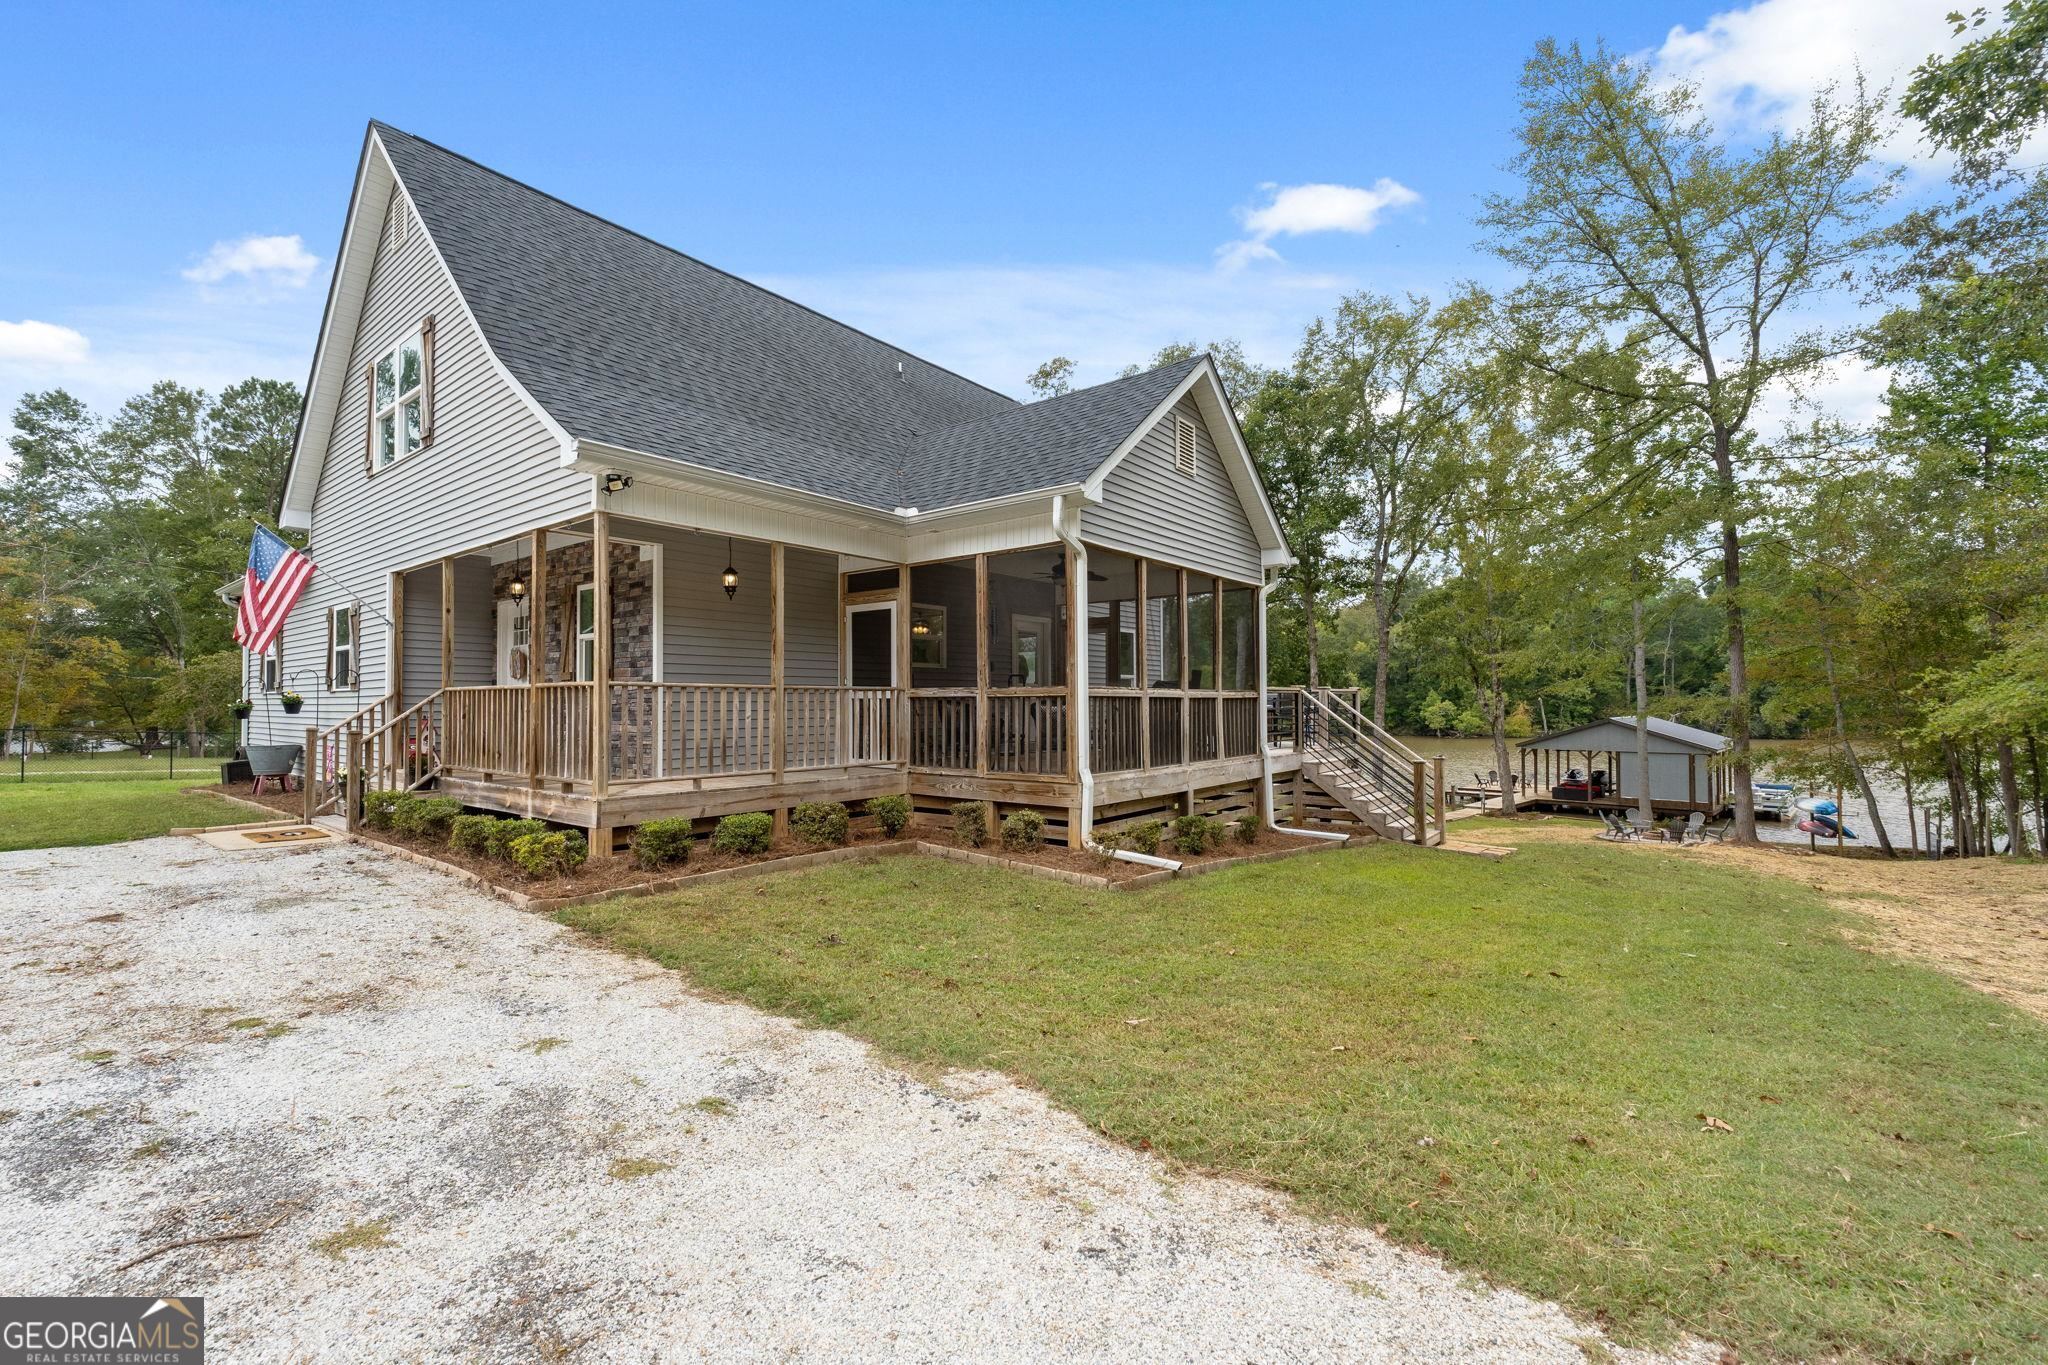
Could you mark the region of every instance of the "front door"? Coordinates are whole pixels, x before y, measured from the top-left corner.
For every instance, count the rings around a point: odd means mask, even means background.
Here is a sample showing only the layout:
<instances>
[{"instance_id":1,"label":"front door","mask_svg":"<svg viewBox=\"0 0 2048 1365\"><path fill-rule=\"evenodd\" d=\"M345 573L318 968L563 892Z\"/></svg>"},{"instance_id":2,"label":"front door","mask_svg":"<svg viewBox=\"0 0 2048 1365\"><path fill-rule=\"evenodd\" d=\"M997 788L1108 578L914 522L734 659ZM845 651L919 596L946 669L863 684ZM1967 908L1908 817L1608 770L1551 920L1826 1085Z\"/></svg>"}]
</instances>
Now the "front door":
<instances>
[{"instance_id":1,"label":"front door","mask_svg":"<svg viewBox=\"0 0 2048 1365\"><path fill-rule=\"evenodd\" d=\"M1017 615L1012 617L1012 664L1008 682L1009 686L1040 687L1049 685L1049 667L1053 652L1051 646L1051 619L1045 616Z\"/></svg>"},{"instance_id":2,"label":"front door","mask_svg":"<svg viewBox=\"0 0 2048 1365\"><path fill-rule=\"evenodd\" d=\"M894 603L850 606L847 610L847 632L848 650L845 665L845 681L853 687L893 687L897 685L897 657Z\"/></svg>"}]
</instances>

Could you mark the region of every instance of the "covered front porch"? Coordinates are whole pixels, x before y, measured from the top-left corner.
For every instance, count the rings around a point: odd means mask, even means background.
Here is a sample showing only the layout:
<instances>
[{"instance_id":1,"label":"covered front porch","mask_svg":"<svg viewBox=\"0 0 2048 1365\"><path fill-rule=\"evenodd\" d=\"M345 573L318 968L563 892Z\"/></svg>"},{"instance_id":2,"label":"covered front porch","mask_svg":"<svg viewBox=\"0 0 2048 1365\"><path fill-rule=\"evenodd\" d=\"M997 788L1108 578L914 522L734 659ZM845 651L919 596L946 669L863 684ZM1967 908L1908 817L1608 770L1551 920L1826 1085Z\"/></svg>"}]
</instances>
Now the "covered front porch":
<instances>
[{"instance_id":1,"label":"covered front porch","mask_svg":"<svg viewBox=\"0 0 2048 1365\"><path fill-rule=\"evenodd\" d=\"M1082 736L1098 825L1194 810L1204 794L1229 793L1233 808L1254 804L1263 775L1258 588L1097 546L1054 544L913 564L893 564L790 544L717 535L599 512L390 575L390 695L309 741L309 801L358 809L359 791L437 786L472 807L584 826L598 856L612 851L614 833L651 819L769 810L784 824L792 805L906 792L930 818L961 799L1040 810L1056 837L1084 841Z\"/></svg>"}]
</instances>

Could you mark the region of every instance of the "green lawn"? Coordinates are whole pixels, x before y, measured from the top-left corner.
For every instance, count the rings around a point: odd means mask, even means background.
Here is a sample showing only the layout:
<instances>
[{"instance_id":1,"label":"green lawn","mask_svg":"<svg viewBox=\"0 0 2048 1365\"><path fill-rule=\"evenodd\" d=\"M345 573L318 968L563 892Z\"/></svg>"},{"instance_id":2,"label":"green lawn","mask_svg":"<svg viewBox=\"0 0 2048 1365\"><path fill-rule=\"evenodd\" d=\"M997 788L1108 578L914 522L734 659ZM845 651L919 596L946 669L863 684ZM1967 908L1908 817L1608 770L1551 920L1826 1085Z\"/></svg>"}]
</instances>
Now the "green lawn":
<instances>
[{"instance_id":1,"label":"green lawn","mask_svg":"<svg viewBox=\"0 0 2048 1365\"><path fill-rule=\"evenodd\" d=\"M84 781L174 780L188 784L218 781L221 765L233 755L217 753L195 758L184 752L160 749L146 756L132 749L68 753L12 753L0 758L0 784L21 782L25 777L27 784Z\"/></svg>"},{"instance_id":2,"label":"green lawn","mask_svg":"<svg viewBox=\"0 0 2048 1365\"><path fill-rule=\"evenodd\" d=\"M1531 843L1504 863L1385 845L1224 872L1137 894L1092 893L983 868L905 857L565 911L561 918L763 1007L861 1035L908 1060L1008 1071L1116 1138L1291 1191L1313 1210L1352 1219L1608 1323L1624 1340L1659 1341L1684 1328L1767 1355L1929 1360L2042 1358L2048 1311L2048 1028L1947 978L1845 942L1847 921L1795 882L1590 841Z\"/></svg>"},{"instance_id":3,"label":"green lawn","mask_svg":"<svg viewBox=\"0 0 2048 1365\"><path fill-rule=\"evenodd\" d=\"M159 779L142 780L0 784L0 851L110 843L161 835L173 828L255 822L274 817L206 795L177 790Z\"/></svg>"}]
</instances>

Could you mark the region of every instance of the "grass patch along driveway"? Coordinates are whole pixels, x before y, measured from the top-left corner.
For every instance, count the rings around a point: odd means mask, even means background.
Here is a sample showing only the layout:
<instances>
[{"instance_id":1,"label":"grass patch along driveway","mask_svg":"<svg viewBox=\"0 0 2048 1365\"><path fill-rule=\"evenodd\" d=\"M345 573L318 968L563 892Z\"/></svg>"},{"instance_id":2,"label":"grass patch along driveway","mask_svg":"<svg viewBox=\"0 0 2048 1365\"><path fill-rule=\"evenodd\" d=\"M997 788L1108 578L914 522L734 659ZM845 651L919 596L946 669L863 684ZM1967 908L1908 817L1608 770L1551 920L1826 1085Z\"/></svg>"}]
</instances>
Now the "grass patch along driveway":
<instances>
[{"instance_id":1,"label":"grass patch along driveway","mask_svg":"<svg viewBox=\"0 0 2048 1365\"><path fill-rule=\"evenodd\" d=\"M561 918L753 1003L870 1038L900 1056L945 1066L997 1068L1036 1086L1106 1134L1294 1193L1308 1208L1362 1222L1654 1342L1682 1329L1772 1355L1931 1359L2037 1357L2048 1312L2047 1028L1930 970L1861 949L1811 889L1722 862L1642 856L1642 850L1534 839L1500 863L1388 845L1230 871L1132 896L1093 895L992 870L909 858L565 911Z\"/></svg>"},{"instance_id":2,"label":"grass patch along driveway","mask_svg":"<svg viewBox=\"0 0 2048 1365\"><path fill-rule=\"evenodd\" d=\"M161 835L174 828L255 822L268 818L261 813L199 793L182 792L159 780L145 778L137 780L0 784L0 851L106 844Z\"/></svg>"}]
</instances>

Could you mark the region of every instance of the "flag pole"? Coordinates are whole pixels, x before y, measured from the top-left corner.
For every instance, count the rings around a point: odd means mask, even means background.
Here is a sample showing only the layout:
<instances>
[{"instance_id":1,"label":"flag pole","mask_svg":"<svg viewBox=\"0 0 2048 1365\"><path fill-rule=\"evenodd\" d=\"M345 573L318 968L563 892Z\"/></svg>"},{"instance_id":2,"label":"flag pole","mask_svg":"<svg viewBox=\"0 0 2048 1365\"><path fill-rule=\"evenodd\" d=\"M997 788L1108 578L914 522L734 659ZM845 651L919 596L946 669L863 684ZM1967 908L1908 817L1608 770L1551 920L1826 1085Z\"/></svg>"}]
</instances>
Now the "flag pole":
<instances>
[{"instance_id":1,"label":"flag pole","mask_svg":"<svg viewBox=\"0 0 2048 1365\"><path fill-rule=\"evenodd\" d=\"M367 610L389 628L395 628L395 623L370 599L361 594L355 587L330 570L321 567L316 563L316 573L325 573L354 598L354 604ZM247 519L256 527L284 539L280 528L267 526L251 514Z\"/></svg>"}]
</instances>

